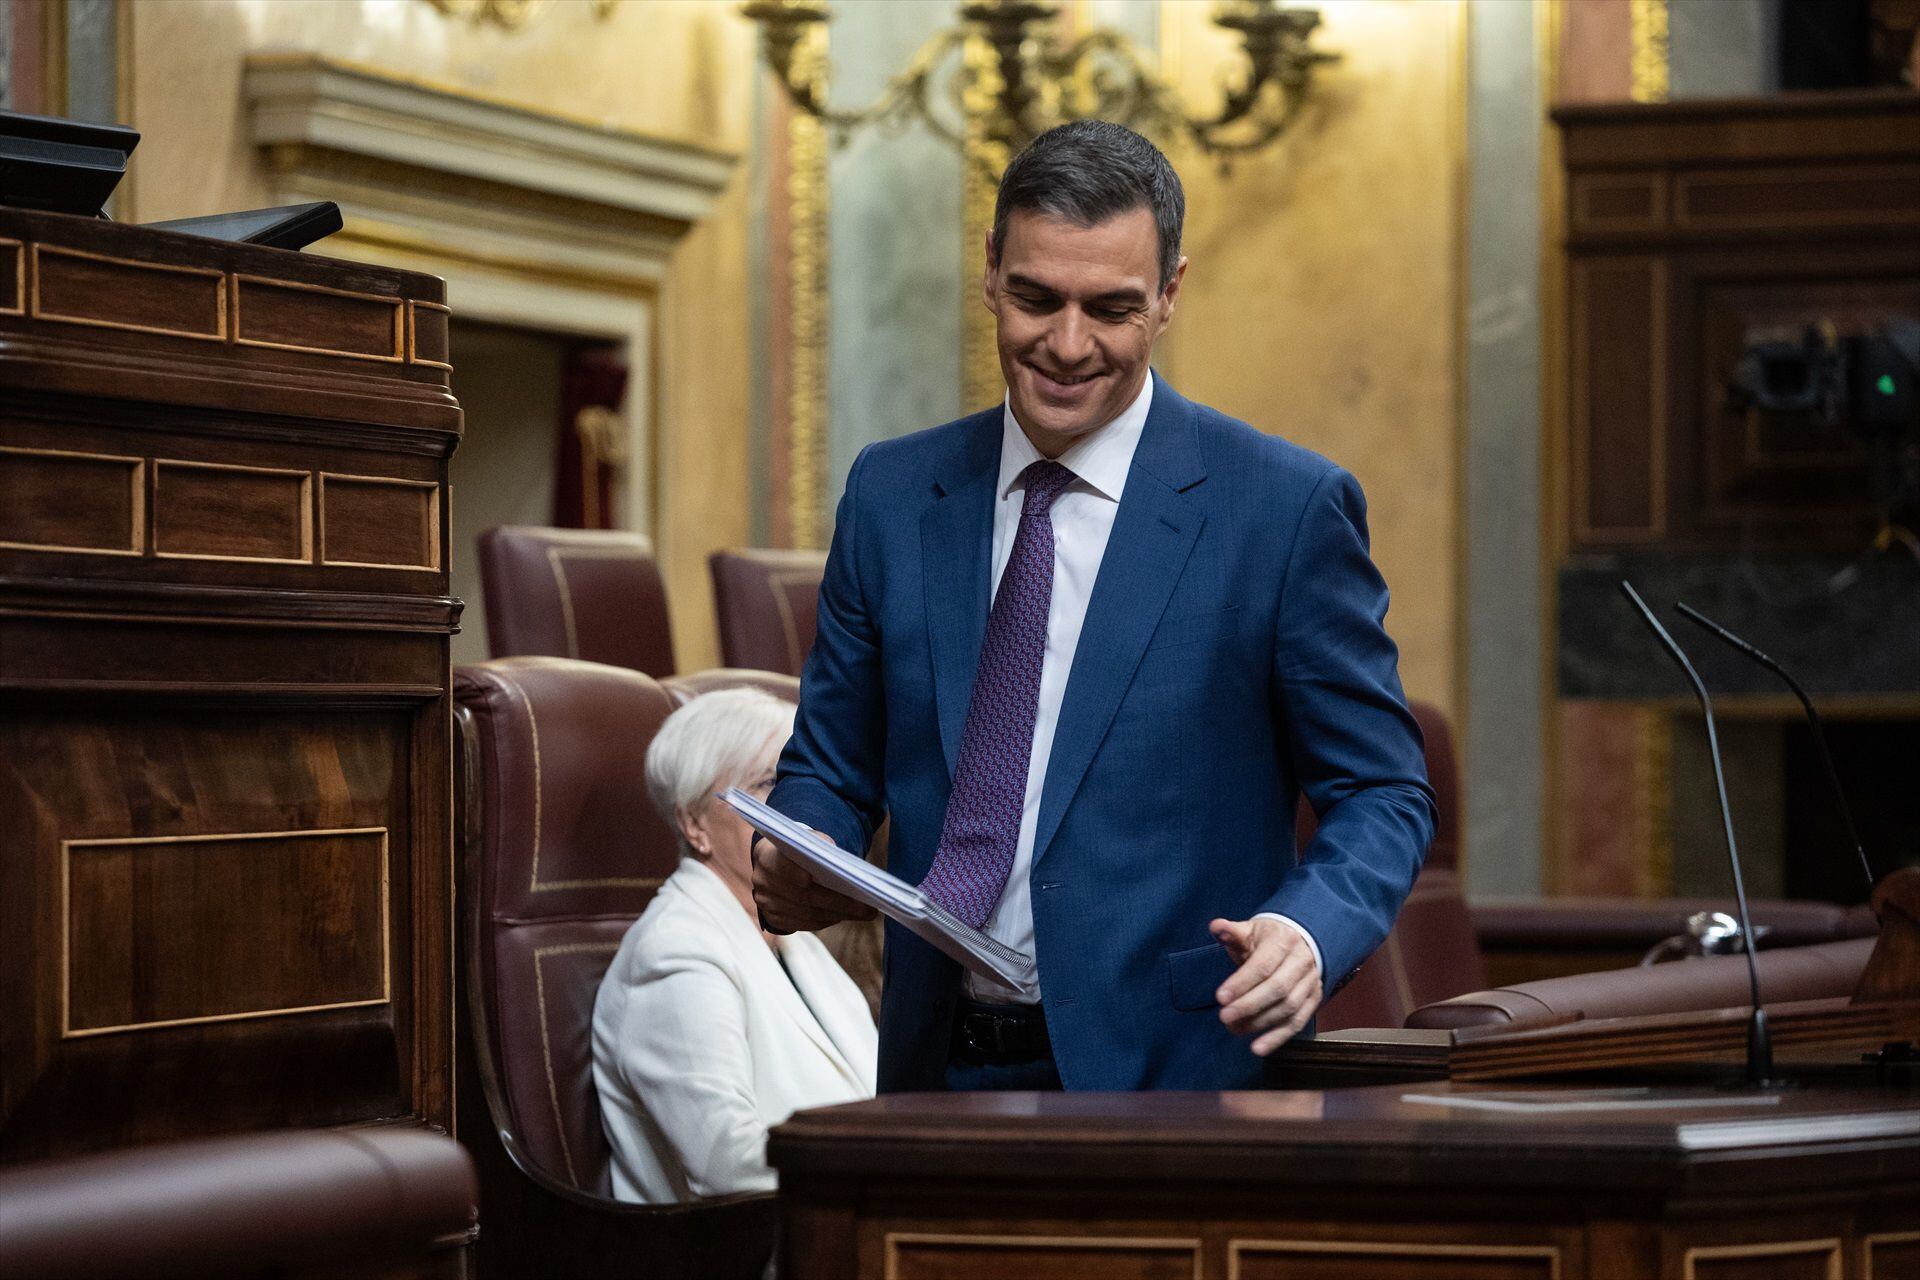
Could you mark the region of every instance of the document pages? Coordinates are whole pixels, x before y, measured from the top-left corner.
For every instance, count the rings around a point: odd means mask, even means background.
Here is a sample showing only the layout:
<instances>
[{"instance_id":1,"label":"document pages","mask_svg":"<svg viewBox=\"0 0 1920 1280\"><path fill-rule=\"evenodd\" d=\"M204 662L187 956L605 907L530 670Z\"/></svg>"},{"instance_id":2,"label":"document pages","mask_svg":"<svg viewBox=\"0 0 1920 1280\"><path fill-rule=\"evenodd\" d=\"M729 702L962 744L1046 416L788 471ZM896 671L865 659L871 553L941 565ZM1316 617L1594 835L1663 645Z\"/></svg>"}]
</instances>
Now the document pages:
<instances>
[{"instance_id":1,"label":"document pages","mask_svg":"<svg viewBox=\"0 0 1920 1280\"><path fill-rule=\"evenodd\" d=\"M1036 990L1037 978L1032 957L1008 947L960 920L917 888L835 845L738 788L729 788L718 797L753 827L802 864L817 882L884 913L973 971L1031 995Z\"/></svg>"}]
</instances>

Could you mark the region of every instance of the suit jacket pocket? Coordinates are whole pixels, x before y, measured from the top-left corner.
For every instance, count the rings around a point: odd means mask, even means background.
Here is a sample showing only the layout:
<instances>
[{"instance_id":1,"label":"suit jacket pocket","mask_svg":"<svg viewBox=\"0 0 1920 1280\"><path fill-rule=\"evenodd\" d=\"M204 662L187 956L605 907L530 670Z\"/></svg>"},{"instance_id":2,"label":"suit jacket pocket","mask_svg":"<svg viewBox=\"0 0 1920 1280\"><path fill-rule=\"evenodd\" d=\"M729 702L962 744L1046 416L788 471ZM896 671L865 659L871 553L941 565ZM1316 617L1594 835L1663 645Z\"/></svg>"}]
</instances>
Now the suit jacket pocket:
<instances>
[{"instance_id":1,"label":"suit jacket pocket","mask_svg":"<svg viewBox=\"0 0 1920 1280\"><path fill-rule=\"evenodd\" d=\"M1176 1009L1189 1011L1217 1007L1216 990L1236 968L1224 944L1211 943L1199 947L1168 953L1166 957L1169 974L1171 1002Z\"/></svg>"},{"instance_id":2,"label":"suit jacket pocket","mask_svg":"<svg viewBox=\"0 0 1920 1280\"><path fill-rule=\"evenodd\" d=\"M1240 618L1240 606L1236 605L1227 608L1162 618L1149 644L1149 651L1211 640L1232 633Z\"/></svg>"}]
</instances>

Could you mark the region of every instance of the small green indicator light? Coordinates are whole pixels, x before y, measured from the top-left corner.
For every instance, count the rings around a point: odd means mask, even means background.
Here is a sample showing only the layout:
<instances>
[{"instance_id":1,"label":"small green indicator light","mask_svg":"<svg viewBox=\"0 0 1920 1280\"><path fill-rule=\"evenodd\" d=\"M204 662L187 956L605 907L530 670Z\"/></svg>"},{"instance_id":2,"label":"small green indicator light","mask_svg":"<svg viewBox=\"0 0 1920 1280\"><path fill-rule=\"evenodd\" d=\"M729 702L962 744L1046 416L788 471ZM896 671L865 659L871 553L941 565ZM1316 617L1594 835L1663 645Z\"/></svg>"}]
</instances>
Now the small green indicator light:
<instances>
[{"instance_id":1,"label":"small green indicator light","mask_svg":"<svg viewBox=\"0 0 1920 1280\"><path fill-rule=\"evenodd\" d=\"M1895 380L1891 374L1883 374L1877 379L1876 388L1882 395L1891 396L1896 394Z\"/></svg>"}]
</instances>

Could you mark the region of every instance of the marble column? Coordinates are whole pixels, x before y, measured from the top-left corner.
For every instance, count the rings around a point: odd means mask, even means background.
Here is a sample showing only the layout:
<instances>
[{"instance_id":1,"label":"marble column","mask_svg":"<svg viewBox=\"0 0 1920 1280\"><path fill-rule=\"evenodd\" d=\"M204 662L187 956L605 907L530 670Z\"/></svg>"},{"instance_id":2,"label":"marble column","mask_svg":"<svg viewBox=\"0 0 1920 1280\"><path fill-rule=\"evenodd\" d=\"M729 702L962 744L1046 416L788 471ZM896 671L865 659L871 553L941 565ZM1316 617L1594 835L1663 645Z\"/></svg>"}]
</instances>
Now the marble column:
<instances>
[{"instance_id":1,"label":"marble column","mask_svg":"<svg viewBox=\"0 0 1920 1280\"><path fill-rule=\"evenodd\" d=\"M1465 456L1466 677L1463 790L1467 885L1475 896L1532 896L1541 890L1544 791L1545 627L1542 604L1541 413L1541 171L1544 88L1535 29L1536 6L1501 0L1474 0L1469 12L1468 88L1467 409Z\"/></svg>"},{"instance_id":2,"label":"marble column","mask_svg":"<svg viewBox=\"0 0 1920 1280\"><path fill-rule=\"evenodd\" d=\"M829 341L827 511L837 504L848 468L865 444L933 426L959 415L961 256L960 158L952 145L917 124L900 133L872 127L859 130L829 160ZM831 31L832 99L838 105L858 106L876 98L925 40L955 20L954 7L942 3L843 5Z\"/></svg>"}]
</instances>

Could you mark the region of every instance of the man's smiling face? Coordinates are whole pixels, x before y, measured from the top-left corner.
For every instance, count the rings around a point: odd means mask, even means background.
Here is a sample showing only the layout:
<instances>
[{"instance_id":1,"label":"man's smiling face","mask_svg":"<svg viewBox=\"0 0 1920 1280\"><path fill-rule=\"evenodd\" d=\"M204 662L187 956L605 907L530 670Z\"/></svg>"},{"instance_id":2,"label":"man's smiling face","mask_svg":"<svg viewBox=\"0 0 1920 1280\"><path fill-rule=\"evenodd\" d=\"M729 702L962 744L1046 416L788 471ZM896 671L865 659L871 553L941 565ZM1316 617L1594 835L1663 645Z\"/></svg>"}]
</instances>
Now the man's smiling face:
<instances>
[{"instance_id":1,"label":"man's smiling face","mask_svg":"<svg viewBox=\"0 0 1920 1280\"><path fill-rule=\"evenodd\" d=\"M1139 393L1148 371L1152 347L1169 322L1186 264L1184 257L1166 288L1161 290L1157 231L1152 213L1144 205L1089 227L1033 210L1018 209L1008 217L997 259L990 244L984 290L986 305L995 315L999 358L1016 419L1043 456L1056 457L1078 437L1115 419Z\"/></svg>"}]
</instances>

